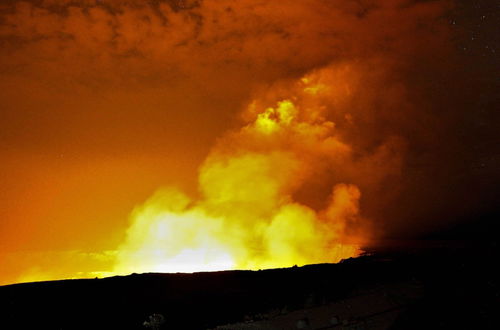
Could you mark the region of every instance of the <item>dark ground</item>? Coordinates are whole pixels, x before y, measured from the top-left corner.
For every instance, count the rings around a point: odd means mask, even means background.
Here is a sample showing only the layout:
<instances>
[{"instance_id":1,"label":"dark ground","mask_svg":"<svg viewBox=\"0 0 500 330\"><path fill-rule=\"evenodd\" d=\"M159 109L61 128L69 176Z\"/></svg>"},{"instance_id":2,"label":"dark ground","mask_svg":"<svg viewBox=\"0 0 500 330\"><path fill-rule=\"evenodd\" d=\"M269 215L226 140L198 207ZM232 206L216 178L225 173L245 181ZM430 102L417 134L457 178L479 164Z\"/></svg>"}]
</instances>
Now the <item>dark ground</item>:
<instances>
[{"instance_id":1,"label":"dark ground","mask_svg":"<svg viewBox=\"0 0 500 330\"><path fill-rule=\"evenodd\" d=\"M404 281L413 281L423 284L423 296L407 306L399 315L391 330L412 329L500 329L500 300L499 271L495 269L498 262L498 244L492 241L466 242L434 241L424 247L416 246L397 247L398 253L389 247L375 249L369 255L335 264L327 264L262 271L234 271L188 274L145 274L101 279L73 280L18 284L0 287L0 329L145 329L142 324L152 314L159 313L165 316L166 322L161 329L207 329L219 325L242 321L245 315L255 315L279 308L291 311L338 300L377 286Z\"/></svg>"}]
</instances>

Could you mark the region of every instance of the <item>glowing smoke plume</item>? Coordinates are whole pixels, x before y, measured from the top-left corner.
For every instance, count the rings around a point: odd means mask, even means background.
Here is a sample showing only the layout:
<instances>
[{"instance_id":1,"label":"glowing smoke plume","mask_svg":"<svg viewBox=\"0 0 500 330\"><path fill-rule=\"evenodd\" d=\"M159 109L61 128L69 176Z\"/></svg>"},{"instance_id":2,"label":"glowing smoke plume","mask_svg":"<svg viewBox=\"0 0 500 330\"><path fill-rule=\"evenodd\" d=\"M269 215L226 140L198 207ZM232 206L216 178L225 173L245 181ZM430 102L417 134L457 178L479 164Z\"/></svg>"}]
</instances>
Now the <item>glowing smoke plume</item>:
<instances>
[{"instance_id":1,"label":"glowing smoke plume","mask_svg":"<svg viewBox=\"0 0 500 330\"><path fill-rule=\"evenodd\" d=\"M498 50L493 5L476 6L476 2L448 0L297 1L223 0L182 1L12 0L0 2L0 113L0 183L0 284L34 280L90 277L158 269L207 269L337 260L331 247L372 244L389 239L416 238L466 219L497 213L499 180L497 80L495 69ZM135 210L128 223L126 214L156 188L166 185L180 187L189 193L188 197L173 187L164 189ZM241 108L240 125L234 123Z\"/></svg>"},{"instance_id":2,"label":"glowing smoke plume","mask_svg":"<svg viewBox=\"0 0 500 330\"><path fill-rule=\"evenodd\" d=\"M244 116L249 118L245 126L238 131L229 133L220 140L200 168L199 183L201 198L194 200L174 188L161 190L134 211L125 243L121 246L115 271L119 273L153 271L171 272L228 269L238 268L251 269L282 267L324 262L335 262L360 254L361 233L351 230L359 220L359 208L360 190L347 182L338 182L332 188L324 209L317 211L295 200L294 195L312 176L322 176L326 168L324 163L334 164L350 157L351 148L337 137L334 123L326 119L327 107L309 102L310 108L305 105L309 101L319 99L322 89L331 94L327 86L313 84L309 78L305 78L294 85L300 95L300 102L295 101L297 94L279 101L271 107L260 108L257 101L251 104Z\"/></svg>"}]
</instances>

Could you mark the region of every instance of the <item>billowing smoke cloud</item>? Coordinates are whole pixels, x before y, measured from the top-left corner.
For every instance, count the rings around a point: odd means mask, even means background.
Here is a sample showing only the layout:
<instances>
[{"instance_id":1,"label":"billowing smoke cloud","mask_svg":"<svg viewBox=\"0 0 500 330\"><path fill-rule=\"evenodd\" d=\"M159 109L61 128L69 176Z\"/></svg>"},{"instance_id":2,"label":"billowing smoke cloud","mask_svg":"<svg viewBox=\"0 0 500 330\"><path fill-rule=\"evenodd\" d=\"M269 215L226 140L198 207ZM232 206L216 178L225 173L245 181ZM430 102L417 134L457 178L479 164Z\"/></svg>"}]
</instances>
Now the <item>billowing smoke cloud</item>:
<instances>
[{"instance_id":1,"label":"billowing smoke cloud","mask_svg":"<svg viewBox=\"0 0 500 330\"><path fill-rule=\"evenodd\" d=\"M328 108L316 102L320 95L331 96L330 86L315 82L306 77L292 89L292 97L300 102L285 99L280 101L273 107L261 108L255 101L250 105L248 116L253 118L244 127L221 138L201 167L199 179L201 198L192 202L180 192L169 190L159 192L141 208L136 210L125 242L120 249L117 272L145 271L184 271L241 268L254 269L324 262L336 262L359 254L361 244L365 243L369 234L363 231L359 211L360 190L354 185L338 182L330 188L330 195L324 202L325 208L317 211L295 200L294 195L313 176L324 178L328 170L351 165L352 149L338 138L334 123L326 119Z\"/></svg>"},{"instance_id":2,"label":"billowing smoke cloud","mask_svg":"<svg viewBox=\"0 0 500 330\"><path fill-rule=\"evenodd\" d=\"M206 88L232 85L226 80L237 80L246 84L267 82L292 76L297 77L314 68L339 60L371 57L375 54L385 55L398 60L420 56L422 52L442 51L442 43L446 35L446 28L440 20L449 4L443 1L420 2L408 1L347 1L340 3L317 1L283 1L279 2L253 1L17 1L4 4L1 32L3 43L2 62L5 72L17 73L21 71L26 79L66 79L67 83L89 85L94 88L111 84L136 83L170 86L175 80L193 76L197 79L209 79ZM224 74L209 78L222 69Z\"/></svg>"},{"instance_id":3,"label":"billowing smoke cloud","mask_svg":"<svg viewBox=\"0 0 500 330\"><path fill-rule=\"evenodd\" d=\"M127 224L102 207L94 208L79 204L79 191L58 203L57 193L24 183L35 174L43 182L60 174L59 167L70 168L71 180L86 184L85 176L103 177L120 171L117 164L136 164L136 175L123 174L121 182L130 182L127 189L144 191L156 188L141 181L160 159L165 169L157 181L159 186L189 182L187 195L171 188L151 199L162 200L160 211L183 217L203 209L203 216L213 220L214 231L235 219L258 218L255 222L267 228L258 233L259 243L246 243L235 260L245 260L250 252L262 264L266 259L266 238L279 214L288 208L299 209L310 233L304 242L314 241L322 246L357 239L359 244L378 237L413 237L458 218L492 212L498 184L497 128L495 67L492 39L474 34L474 42L481 41L481 50L472 41L467 28L473 25L467 5L456 1L435 0L297 1L183 1L11 0L0 3L0 106L2 113L0 140L7 192L0 202L6 220L1 235L8 251L17 245L9 236L27 237L27 227L42 228L24 240L33 249L110 250L107 233L126 229ZM247 209L252 199L244 191L250 177L263 179L270 187L256 186L270 206ZM17 201L37 206L38 195L48 199L52 210L27 215ZM61 234L59 239L45 239L47 225L51 232L80 232L73 228L87 228L88 240ZM237 202L239 197L245 216L215 210ZM339 228L320 230L315 225L333 223L326 220L328 214L335 214ZM296 246L280 243L282 248L308 260L319 260L296 250ZM99 198L112 201L124 187L117 187ZM124 213L134 205L124 201L117 202ZM233 236L244 242L252 240L236 230ZM345 209L328 212L343 199ZM169 199L178 200L180 209L171 209ZM142 208L146 211L158 203L147 201ZM74 205L79 205L80 213L70 217ZM20 162L33 164L13 171ZM225 191L235 197L229 200L220 195ZM235 243L217 239L217 246ZM60 154L70 160L60 166ZM202 162L197 181L194 169ZM142 221L137 214L133 227ZM88 163L99 164L84 171ZM225 173L242 173L240 178ZM68 248L68 241L80 242ZM330 236L317 239L326 231ZM488 25L488 15L481 22ZM91 222L87 219L110 219Z\"/></svg>"}]
</instances>

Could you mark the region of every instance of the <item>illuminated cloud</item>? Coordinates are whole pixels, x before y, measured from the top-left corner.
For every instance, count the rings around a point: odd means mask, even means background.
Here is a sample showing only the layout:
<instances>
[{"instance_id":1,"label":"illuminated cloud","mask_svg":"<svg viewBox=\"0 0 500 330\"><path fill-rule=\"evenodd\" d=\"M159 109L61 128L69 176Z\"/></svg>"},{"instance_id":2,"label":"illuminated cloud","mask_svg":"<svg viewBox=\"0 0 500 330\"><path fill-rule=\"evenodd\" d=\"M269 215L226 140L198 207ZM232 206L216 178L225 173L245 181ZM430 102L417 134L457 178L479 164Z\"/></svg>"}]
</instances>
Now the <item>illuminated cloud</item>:
<instances>
[{"instance_id":1,"label":"illuminated cloud","mask_svg":"<svg viewBox=\"0 0 500 330\"><path fill-rule=\"evenodd\" d=\"M180 225L196 211L211 219L214 232L229 218L237 222L271 209L275 211L261 217L268 228L257 236L264 242L288 225L286 219L303 219L304 244L331 242L331 238L318 238L317 224L328 216L342 219L331 233L341 230L346 237L412 237L458 216L486 212L494 205L498 158L490 157L498 141L495 126L495 86L491 66L482 67L483 56L468 57L456 46L462 35L448 19L457 6L454 1L378 0L354 1L303 0L265 1L252 0L232 1L217 0L183 1L11 0L0 3L0 161L0 179L4 186L0 194L0 242L3 251L109 251L121 245L128 227L126 214L143 200L144 212L154 205L162 210L172 202L153 203L148 197L159 186L169 186L165 197L186 199L185 208L165 211L175 215L172 225L201 242L207 238ZM9 272L2 281L10 281L41 259L35 252L31 258L2 258ZM255 204L263 195L266 203L240 209L247 216L214 212L229 203ZM129 232L129 241L141 241L136 228L141 221L162 224L163 219L143 219L136 211ZM251 177L261 177L258 196L239 188ZM67 277L83 270L94 271L95 263L83 260L80 266L66 270ZM296 247L285 237L272 243L277 251L288 251ZM233 260L245 260L248 250L244 245ZM318 260L295 251L289 253L305 260ZM230 243L218 239L216 245Z\"/></svg>"}]
</instances>

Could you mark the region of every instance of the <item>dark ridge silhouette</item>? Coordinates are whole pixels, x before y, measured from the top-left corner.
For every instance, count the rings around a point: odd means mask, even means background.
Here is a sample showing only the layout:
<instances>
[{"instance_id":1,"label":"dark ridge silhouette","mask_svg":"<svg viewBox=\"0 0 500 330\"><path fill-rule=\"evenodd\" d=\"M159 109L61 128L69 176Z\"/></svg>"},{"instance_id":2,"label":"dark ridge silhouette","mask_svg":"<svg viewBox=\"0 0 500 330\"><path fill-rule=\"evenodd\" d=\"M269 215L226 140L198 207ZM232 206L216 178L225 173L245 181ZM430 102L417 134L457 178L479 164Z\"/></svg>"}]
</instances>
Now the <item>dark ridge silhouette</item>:
<instances>
[{"instance_id":1,"label":"dark ridge silhouette","mask_svg":"<svg viewBox=\"0 0 500 330\"><path fill-rule=\"evenodd\" d=\"M499 254L496 242L470 243L466 246L450 244L449 246L408 248L403 253L399 246L397 252L389 247L373 248L366 255L336 264L326 264L258 271L229 271L186 274L137 274L99 279L70 280L17 284L0 287L0 329L146 329L144 321L165 318L156 329L210 329L222 325L272 317L270 311L290 312L335 303L340 304L355 296L360 297L374 289L381 290L395 283L416 283L423 288L422 294L395 307L397 317L388 330L418 329L498 329L497 314L500 298L499 275L496 269ZM368 311L359 317L371 317ZM371 314L376 316L384 311Z\"/></svg>"}]
</instances>

